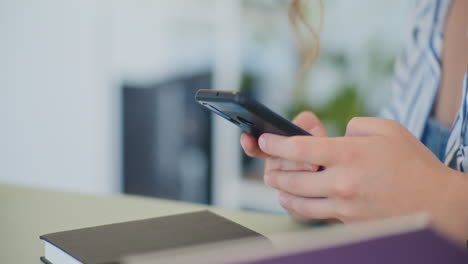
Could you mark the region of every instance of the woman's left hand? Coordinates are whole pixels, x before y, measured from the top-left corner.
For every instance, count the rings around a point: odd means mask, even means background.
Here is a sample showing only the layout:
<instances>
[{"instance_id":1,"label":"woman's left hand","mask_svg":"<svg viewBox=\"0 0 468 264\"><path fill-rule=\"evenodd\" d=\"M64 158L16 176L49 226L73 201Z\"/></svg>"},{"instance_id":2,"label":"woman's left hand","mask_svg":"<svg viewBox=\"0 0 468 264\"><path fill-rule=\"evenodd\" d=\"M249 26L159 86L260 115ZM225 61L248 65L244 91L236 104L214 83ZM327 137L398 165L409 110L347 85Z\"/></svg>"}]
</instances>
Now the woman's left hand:
<instances>
[{"instance_id":1,"label":"woman's left hand","mask_svg":"<svg viewBox=\"0 0 468 264\"><path fill-rule=\"evenodd\" d=\"M349 122L345 136L336 138L303 136L285 137L266 133L260 137L258 144L263 152L277 158L285 159L289 161L323 165L325 170L316 172L300 170L295 171L267 170L264 177L266 184L280 191L280 203L285 209L296 212L311 219L338 219L344 222L411 214L422 211L429 213L435 222L453 236L462 232L465 239L468 234L468 199L467 179L465 175L449 168L442 163L415 137L405 128L395 121L381 118L354 118Z\"/></svg>"}]
</instances>

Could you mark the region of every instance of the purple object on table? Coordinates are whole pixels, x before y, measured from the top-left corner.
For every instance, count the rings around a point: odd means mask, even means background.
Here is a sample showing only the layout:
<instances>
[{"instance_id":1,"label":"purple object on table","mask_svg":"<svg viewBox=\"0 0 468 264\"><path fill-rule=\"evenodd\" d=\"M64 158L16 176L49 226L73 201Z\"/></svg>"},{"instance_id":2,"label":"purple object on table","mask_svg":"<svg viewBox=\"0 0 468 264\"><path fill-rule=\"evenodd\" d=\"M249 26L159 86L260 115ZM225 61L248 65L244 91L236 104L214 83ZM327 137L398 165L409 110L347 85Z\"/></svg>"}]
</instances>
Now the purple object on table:
<instances>
[{"instance_id":1,"label":"purple object on table","mask_svg":"<svg viewBox=\"0 0 468 264\"><path fill-rule=\"evenodd\" d=\"M266 258L246 263L253 264L276 264L293 263L297 264L308 263L333 264L392 264L396 263L401 264L413 264L417 263L432 264L446 263L455 264L468 264L468 254L462 249L456 246L432 230L428 228L425 229L363 241L328 248L297 252L286 255Z\"/></svg>"}]
</instances>

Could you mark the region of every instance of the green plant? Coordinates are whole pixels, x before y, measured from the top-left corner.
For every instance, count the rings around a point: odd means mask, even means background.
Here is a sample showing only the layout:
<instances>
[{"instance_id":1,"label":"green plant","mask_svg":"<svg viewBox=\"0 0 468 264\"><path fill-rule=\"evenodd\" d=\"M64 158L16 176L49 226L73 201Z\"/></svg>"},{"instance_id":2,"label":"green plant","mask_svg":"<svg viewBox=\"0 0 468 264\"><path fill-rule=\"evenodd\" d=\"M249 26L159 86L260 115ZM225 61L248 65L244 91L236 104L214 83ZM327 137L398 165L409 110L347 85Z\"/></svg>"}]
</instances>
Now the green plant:
<instances>
[{"instance_id":1,"label":"green plant","mask_svg":"<svg viewBox=\"0 0 468 264\"><path fill-rule=\"evenodd\" d=\"M326 124L331 124L336 131L331 131L332 136L335 135L343 135L345 131L346 126L350 119L356 116L366 116L366 107L358 92L358 86L352 82L348 84L344 84L339 90L339 91L331 101L323 107L319 108L307 103L295 104L292 105L288 112L288 117L292 118L303 111L312 111Z\"/></svg>"}]
</instances>

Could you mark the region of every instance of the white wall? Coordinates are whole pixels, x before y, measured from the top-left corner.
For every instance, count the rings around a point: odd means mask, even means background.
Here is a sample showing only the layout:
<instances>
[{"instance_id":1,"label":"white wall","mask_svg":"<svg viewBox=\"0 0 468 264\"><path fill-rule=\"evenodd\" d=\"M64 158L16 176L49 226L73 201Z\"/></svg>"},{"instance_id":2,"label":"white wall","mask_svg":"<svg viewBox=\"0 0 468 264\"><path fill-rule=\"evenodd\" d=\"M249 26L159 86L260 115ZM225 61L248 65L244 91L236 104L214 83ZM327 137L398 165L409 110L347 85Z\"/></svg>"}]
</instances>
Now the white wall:
<instances>
[{"instance_id":1,"label":"white wall","mask_svg":"<svg viewBox=\"0 0 468 264\"><path fill-rule=\"evenodd\" d=\"M207 54L211 47L205 43L213 42L206 36L209 32L210 17L203 14L209 1L194 1L190 4L182 1L187 9L181 7L181 1L122 0L118 1L70 0L0 0L0 182L50 187L59 189L90 192L112 192L120 190L120 126L119 85L122 80L151 81L167 77L174 73L208 67ZM178 27L179 31L175 31L173 27Z\"/></svg>"},{"instance_id":2,"label":"white wall","mask_svg":"<svg viewBox=\"0 0 468 264\"><path fill-rule=\"evenodd\" d=\"M107 192L117 189L116 182L112 177L116 173L112 164L115 155L107 155L113 151L113 137L114 121L112 117L113 105L113 95L110 89L109 54L106 50L107 39L103 33L104 21L99 17L101 10L96 1L59 1L55 0L33 1L0 1L0 76L1 134L2 146L0 152L0 181L55 187L64 189L94 192Z\"/></svg>"}]
</instances>

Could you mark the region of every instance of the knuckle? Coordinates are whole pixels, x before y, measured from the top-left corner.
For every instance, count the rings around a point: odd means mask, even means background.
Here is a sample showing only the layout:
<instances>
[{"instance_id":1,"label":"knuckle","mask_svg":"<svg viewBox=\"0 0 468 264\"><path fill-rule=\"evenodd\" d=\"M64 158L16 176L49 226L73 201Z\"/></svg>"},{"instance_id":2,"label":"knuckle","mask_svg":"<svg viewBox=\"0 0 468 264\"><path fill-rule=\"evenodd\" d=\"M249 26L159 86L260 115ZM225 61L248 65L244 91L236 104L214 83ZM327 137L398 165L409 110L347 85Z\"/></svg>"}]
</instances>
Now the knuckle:
<instances>
[{"instance_id":1,"label":"knuckle","mask_svg":"<svg viewBox=\"0 0 468 264\"><path fill-rule=\"evenodd\" d=\"M337 181L334 185L333 183L332 189L331 191L333 195L340 198L344 200L350 200L354 199L357 195L357 189L355 184L350 180L345 180L347 181Z\"/></svg>"},{"instance_id":2,"label":"knuckle","mask_svg":"<svg viewBox=\"0 0 468 264\"><path fill-rule=\"evenodd\" d=\"M356 133L360 133L358 132L361 127L363 122L364 122L364 118L362 117L354 117L347 123L345 134L348 135L353 135Z\"/></svg>"},{"instance_id":3,"label":"knuckle","mask_svg":"<svg viewBox=\"0 0 468 264\"><path fill-rule=\"evenodd\" d=\"M363 119L362 117L354 117L352 118L351 118L347 125L347 129L351 129L355 127L358 127Z\"/></svg>"},{"instance_id":4,"label":"knuckle","mask_svg":"<svg viewBox=\"0 0 468 264\"><path fill-rule=\"evenodd\" d=\"M389 119L389 123L391 126L397 128L395 127L400 127L401 125L398 121L391 119Z\"/></svg>"},{"instance_id":5,"label":"knuckle","mask_svg":"<svg viewBox=\"0 0 468 264\"><path fill-rule=\"evenodd\" d=\"M393 130L397 130L401 127L400 123L394 120L390 119L388 119L385 123L387 129L392 131Z\"/></svg>"},{"instance_id":6,"label":"knuckle","mask_svg":"<svg viewBox=\"0 0 468 264\"><path fill-rule=\"evenodd\" d=\"M401 133L402 129L404 128L398 121L391 119L386 119L382 122L382 126L385 130L387 132L382 134L385 135L392 135L397 133Z\"/></svg>"}]
</instances>

